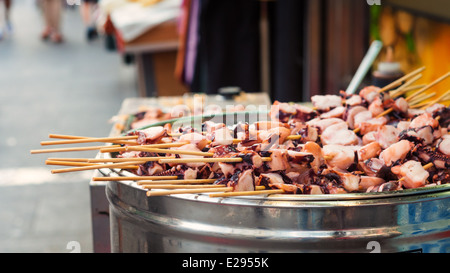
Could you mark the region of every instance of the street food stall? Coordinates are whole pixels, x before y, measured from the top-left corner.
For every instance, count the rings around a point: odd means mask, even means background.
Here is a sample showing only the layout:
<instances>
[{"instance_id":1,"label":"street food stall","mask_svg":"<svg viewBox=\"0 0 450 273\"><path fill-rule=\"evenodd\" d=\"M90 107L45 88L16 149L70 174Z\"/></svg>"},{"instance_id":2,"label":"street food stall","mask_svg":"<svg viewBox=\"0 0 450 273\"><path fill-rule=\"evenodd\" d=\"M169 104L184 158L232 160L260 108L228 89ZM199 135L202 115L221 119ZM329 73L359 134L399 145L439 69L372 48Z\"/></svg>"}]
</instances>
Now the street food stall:
<instances>
[{"instance_id":1,"label":"street food stall","mask_svg":"<svg viewBox=\"0 0 450 273\"><path fill-rule=\"evenodd\" d=\"M168 72L157 70L173 79L158 82L158 92L141 91L142 97L125 100L114 121L110 136L103 138L73 137L65 143L105 142L94 159L73 159L73 166L54 170L54 174L82 170L96 170L90 183L95 252L142 252L157 253L190 252L194 253L239 252L450 252L450 106L450 62L435 55L434 49L441 48L444 56L450 51L441 47L448 38L448 23L425 16L433 11L418 13L417 6L407 7L397 0L385 6L366 5L365 1L302 1L297 8L306 13L302 45L295 55L279 41L257 44L276 47L275 51L259 49L258 73L249 73L257 79L243 82L244 86L229 84L216 89L212 79L217 69L197 51L199 71L212 72L200 75L211 91L205 93L192 90L195 82L182 82L174 75L176 59L182 49L176 47L176 35L156 41L175 51L171 63L166 58L162 63L172 65ZM289 9L276 1L261 1L262 8L255 13L261 14L261 37L275 37L301 28L265 28L274 18L270 8ZM367 64L363 59L371 41L379 41L384 45L375 59L366 66L371 73L364 74L354 92L346 89L359 67ZM140 54L149 47L137 41L151 41L140 34L122 44L125 51ZM165 21L162 25L144 31L148 37L173 33L174 26ZM413 35L431 26L437 26L432 40ZM299 74L293 76L283 73L291 60ZM387 82L377 81L386 72L399 72ZM139 74L142 82L157 78L142 70ZM404 22L394 18L417 19L400 33ZM355 14L355 21L345 20L352 11L362 11ZM353 30L343 33L333 31L340 27ZM162 95L169 89L180 94ZM250 65L244 60L236 66ZM173 82L187 89L173 87ZM119 15L112 16L117 25ZM289 52L291 59L281 54ZM255 86L264 92L254 92ZM246 74L237 68L240 76ZM63 144L56 141L45 144ZM293 44L300 42L293 37Z\"/></svg>"}]
</instances>

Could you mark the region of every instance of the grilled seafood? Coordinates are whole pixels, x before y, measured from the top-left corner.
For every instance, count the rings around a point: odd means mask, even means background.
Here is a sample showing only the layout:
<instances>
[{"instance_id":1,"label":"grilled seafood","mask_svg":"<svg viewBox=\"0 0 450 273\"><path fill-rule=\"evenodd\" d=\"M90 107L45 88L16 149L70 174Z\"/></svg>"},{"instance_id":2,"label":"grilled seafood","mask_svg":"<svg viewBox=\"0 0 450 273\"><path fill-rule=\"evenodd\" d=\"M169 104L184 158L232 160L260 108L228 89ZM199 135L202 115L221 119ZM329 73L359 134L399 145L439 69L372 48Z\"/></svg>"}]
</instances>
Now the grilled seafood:
<instances>
[{"instance_id":1,"label":"grilled seafood","mask_svg":"<svg viewBox=\"0 0 450 273\"><path fill-rule=\"evenodd\" d=\"M231 126L211 121L203 122L201 132L189 127L172 128L170 125L129 132L140 137L136 140L141 145L158 143L187 142L183 146L170 149L212 153L212 158L236 158L234 162L204 162L170 163L149 162L142 164L138 170L131 170L138 175L175 175L183 179L212 178L216 179L216 184L223 184L232 187L236 191L252 191L257 186L284 190L287 194L339 194L343 193L393 191L446 183L450 183L450 137L448 133L448 119L449 107L437 104L425 110L410 109L405 98L391 98L386 94L380 93L377 87L370 86L361 90L359 94L351 95L342 91L337 95L317 95L310 98L314 107L310 108L303 105L276 101L269 112L270 120L251 123L241 121ZM156 156L165 157L171 154L162 154L138 152L122 152L119 157L137 157ZM205 158L202 156L173 154L177 158ZM434 166L429 169L424 169L424 165L431 162ZM393 110L381 116L388 108ZM181 136L170 136L174 133L181 133Z\"/></svg>"}]
</instances>

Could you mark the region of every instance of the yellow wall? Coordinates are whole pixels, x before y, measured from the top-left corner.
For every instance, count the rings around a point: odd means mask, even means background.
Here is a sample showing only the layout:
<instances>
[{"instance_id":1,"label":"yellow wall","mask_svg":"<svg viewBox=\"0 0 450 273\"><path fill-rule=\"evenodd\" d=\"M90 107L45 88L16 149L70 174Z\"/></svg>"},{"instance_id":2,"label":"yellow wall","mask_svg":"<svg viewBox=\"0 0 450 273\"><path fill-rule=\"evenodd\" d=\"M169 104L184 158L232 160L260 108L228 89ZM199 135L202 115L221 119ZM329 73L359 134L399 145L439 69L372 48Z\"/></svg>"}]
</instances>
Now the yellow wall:
<instances>
[{"instance_id":1,"label":"yellow wall","mask_svg":"<svg viewBox=\"0 0 450 273\"><path fill-rule=\"evenodd\" d=\"M372 39L380 39L383 43L385 47L392 46L395 60L400 62L402 69L406 74L420 67L425 66L426 68L421 79L416 82L418 84L428 84L450 71L450 23L439 22L425 17L417 16L401 10L396 10L390 7L383 7L376 13L376 20L371 22L376 25L371 28L371 33ZM450 91L450 77L428 90L427 93L435 92L438 96ZM386 60L386 50L382 50L375 64L381 60Z\"/></svg>"}]
</instances>

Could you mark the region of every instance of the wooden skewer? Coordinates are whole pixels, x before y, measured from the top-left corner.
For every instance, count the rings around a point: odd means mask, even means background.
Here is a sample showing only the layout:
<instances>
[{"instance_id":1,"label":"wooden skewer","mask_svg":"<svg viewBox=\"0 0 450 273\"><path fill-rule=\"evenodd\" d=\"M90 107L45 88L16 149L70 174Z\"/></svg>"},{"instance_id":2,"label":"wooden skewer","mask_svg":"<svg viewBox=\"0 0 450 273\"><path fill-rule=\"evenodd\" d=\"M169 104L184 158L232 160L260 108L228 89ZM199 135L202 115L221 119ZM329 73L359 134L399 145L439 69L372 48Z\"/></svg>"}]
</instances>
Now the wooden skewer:
<instances>
[{"instance_id":1,"label":"wooden skewer","mask_svg":"<svg viewBox=\"0 0 450 273\"><path fill-rule=\"evenodd\" d=\"M131 165L141 164L146 162L140 161L142 162L137 161L135 162L128 162L118 163L104 164L100 164L92 166L86 166L69 168L53 170L51 171L53 174L58 173L62 173L80 171L90 170L106 168L122 168L127 167Z\"/></svg>"},{"instance_id":2,"label":"wooden skewer","mask_svg":"<svg viewBox=\"0 0 450 273\"><path fill-rule=\"evenodd\" d=\"M46 165L50 165L69 166L76 167L95 166L100 166L104 164L89 163L81 162L62 161L60 161L46 160ZM138 169L139 167L135 165L125 165L127 166L123 166L120 168L127 169Z\"/></svg>"},{"instance_id":3,"label":"wooden skewer","mask_svg":"<svg viewBox=\"0 0 450 273\"><path fill-rule=\"evenodd\" d=\"M418 84L420 85L416 85L405 88L403 91L406 92L422 88L426 86L426 84Z\"/></svg>"},{"instance_id":4,"label":"wooden skewer","mask_svg":"<svg viewBox=\"0 0 450 273\"><path fill-rule=\"evenodd\" d=\"M65 161L51 160L47 160L45 161L46 165L52 165L69 166L95 166L100 164L82 162L70 161Z\"/></svg>"},{"instance_id":5,"label":"wooden skewer","mask_svg":"<svg viewBox=\"0 0 450 273\"><path fill-rule=\"evenodd\" d=\"M222 188L226 186L227 185L163 185L160 184L156 185L143 185L143 188L146 189L192 189L211 188Z\"/></svg>"},{"instance_id":6,"label":"wooden skewer","mask_svg":"<svg viewBox=\"0 0 450 273\"><path fill-rule=\"evenodd\" d=\"M297 140L302 138L302 136L300 135L290 135L286 137L285 140ZM232 143L235 144L239 143L243 141L242 139L234 139L233 138ZM208 143L210 143L213 141L208 141ZM251 140L253 140L252 138Z\"/></svg>"},{"instance_id":7,"label":"wooden skewer","mask_svg":"<svg viewBox=\"0 0 450 273\"><path fill-rule=\"evenodd\" d=\"M389 108L375 117L376 118L378 118L386 115L392 112L395 109L392 107L390 108ZM419 102L410 102L407 104L411 105L408 107L413 107ZM424 95L426 96L423 96L421 100L423 99L424 100L430 97L428 95ZM432 94L432 95L433 96L435 93ZM358 127L357 129L359 129ZM356 131L355 133L357 133ZM359 133L359 130L358 131Z\"/></svg>"},{"instance_id":8,"label":"wooden skewer","mask_svg":"<svg viewBox=\"0 0 450 273\"><path fill-rule=\"evenodd\" d=\"M425 103L417 105L415 105L417 109L418 108L424 110L433 105L442 101L449 100L450 100L450 90L449 90L443 94L436 99L432 101L425 104Z\"/></svg>"},{"instance_id":9,"label":"wooden skewer","mask_svg":"<svg viewBox=\"0 0 450 273\"><path fill-rule=\"evenodd\" d=\"M426 100L430 98L435 96L436 94L437 93L433 92L428 94L426 93L424 93L418 96L412 100L411 100L409 104L412 106L421 103Z\"/></svg>"},{"instance_id":10,"label":"wooden skewer","mask_svg":"<svg viewBox=\"0 0 450 273\"><path fill-rule=\"evenodd\" d=\"M399 85L405 80L413 76L415 77L408 81L403 85L396 90L394 90L394 96L398 96L402 94L406 88L407 87L421 77L421 75L420 75L415 76L417 74L424 70L425 68L426 67L422 67L408 74L394 82L379 90L379 93L386 91L394 87ZM377 116L375 117L378 118L388 114L394 110L392 107L383 112ZM414 94L414 95L419 92L421 93L430 87L436 84L437 84L437 80L436 82L425 86ZM355 134L356 133L360 132L361 128L357 128L353 130ZM408 101L408 99L405 100Z\"/></svg>"},{"instance_id":11,"label":"wooden skewer","mask_svg":"<svg viewBox=\"0 0 450 273\"><path fill-rule=\"evenodd\" d=\"M405 93L413 90L420 89L426 86L426 84L418 84L420 85L416 85L405 88L401 93ZM394 96L397 97L397 96L398 95ZM400 93L399 95L401 95Z\"/></svg>"},{"instance_id":12,"label":"wooden skewer","mask_svg":"<svg viewBox=\"0 0 450 273\"><path fill-rule=\"evenodd\" d=\"M243 159L240 157L232 157L228 158L183 158L169 159L163 158L158 161L160 163L195 163L204 163L225 162L231 163L238 162L242 162ZM271 157L262 157L262 161L266 162L271 161Z\"/></svg>"},{"instance_id":13,"label":"wooden skewer","mask_svg":"<svg viewBox=\"0 0 450 273\"><path fill-rule=\"evenodd\" d=\"M169 136L174 137L182 136L184 133L170 133ZM203 131L201 132L200 133L200 134L205 135L208 133Z\"/></svg>"},{"instance_id":14,"label":"wooden skewer","mask_svg":"<svg viewBox=\"0 0 450 273\"><path fill-rule=\"evenodd\" d=\"M139 161L143 161L147 162L152 161L157 161L162 158L160 157L138 157L134 158L104 158L90 159L86 162L90 163L94 163L115 162L122 162ZM175 159L175 157L164 157L166 158L170 158Z\"/></svg>"},{"instance_id":15,"label":"wooden skewer","mask_svg":"<svg viewBox=\"0 0 450 273\"><path fill-rule=\"evenodd\" d=\"M276 189L274 190L264 190L246 191L236 192L216 193L210 194L209 197L221 197L240 196L258 195L261 194L281 194L285 192L284 190L280 189Z\"/></svg>"},{"instance_id":16,"label":"wooden skewer","mask_svg":"<svg viewBox=\"0 0 450 273\"><path fill-rule=\"evenodd\" d=\"M396 87L402 84L402 82L416 75L421 72L425 69L425 67L421 67L421 68L415 70L402 77L395 81L387 85L379 90L379 93L381 93Z\"/></svg>"},{"instance_id":17,"label":"wooden skewer","mask_svg":"<svg viewBox=\"0 0 450 273\"><path fill-rule=\"evenodd\" d=\"M448 72L442 76L431 83L422 88L410 96L406 98L407 103L408 102L410 101L415 97L422 93L428 89L432 87L445 79L450 76L450 72Z\"/></svg>"},{"instance_id":18,"label":"wooden skewer","mask_svg":"<svg viewBox=\"0 0 450 273\"><path fill-rule=\"evenodd\" d=\"M143 145L131 146L119 147L115 147L109 148L111 147L106 147L102 149L100 149L100 152L105 153L117 152L138 151L142 148L144 149L147 148L164 148L179 147L190 143L188 142L176 142L172 143L168 143L154 144Z\"/></svg>"},{"instance_id":19,"label":"wooden skewer","mask_svg":"<svg viewBox=\"0 0 450 273\"><path fill-rule=\"evenodd\" d=\"M188 142L176 142L172 143L155 144L145 145L128 146L122 147L115 147L113 148L107 147L100 149L101 154L102 153L122 152L131 151L148 151L148 148L164 148L179 147L190 143ZM297 140L302 138L302 136L300 135L291 135L287 137L286 136L286 140ZM234 144L242 142L242 140L240 139L233 139Z\"/></svg>"},{"instance_id":20,"label":"wooden skewer","mask_svg":"<svg viewBox=\"0 0 450 273\"><path fill-rule=\"evenodd\" d=\"M135 149L140 149L137 151L143 151L157 153L176 154L192 155L201 156L213 156L214 154L215 153L201 152L194 151L182 150L167 149L153 148L146 148L135 146L137 147L130 147L128 148L132 150Z\"/></svg>"},{"instance_id":21,"label":"wooden skewer","mask_svg":"<svg viewBox=\"0 0 450 273\"><path fill-rule=\"evenodd\" d=\"M186 189L205 188L221 188L227 186L222 184L220 185L144 185L143 188L146 189ZM255 190L262 190L266 187L264 186L257 186L256 185Z\"/></svg>"},{"instance_id":22,"label":"wooden skewer","mask_svg":"<svg viewBox=\"0 0 450 273\"><path fill-rule=\"evenodd\" d=\"M113 143L119 141L125 140L136 139L139 137L137 136L125 136L121 137L114 137L96 138L92 138L72 139L56 141L43 141L42 140L41 145L45 146L46 145L50 145L71 144L81 143L100 142L108 142ZM132 142L130 143L134 143L136 142Z\"/></svg>"},{"instance_id":23,"label":"wooden skewer","mask_svg":"<svg viewBox=\"0 0 450 273\"><path fill-rule=\"evenodd\" d=\"M224 187L220 188L215 188L195 189L175 189L171 190L153 191L149 191L147 192L147 196L161 196L177 194L187 194L204 193L221 191L222 192L228 192L233 190L233 187Z\"/></svg>"},{"instance_id":24,"label":"wooden skewer","mask_svg":"<svg viewBox=\"0 0 450 273\"><path fill-rule=\"evenodd\" d=\"M116 177L93 177L92 180L95 181L114 181L133 180L171 180L176 179L179 177L177 176L139 176L127 177L120 176Z\"/></svg>"},{"instance_id":25,"label":"wooden skewer","mask_svg":"<svg viewBox=\"0 0 450 273\"><path fill-rule=\"evenodd\" d=\"M302 136L300 135L291 135L289 136L288 137L287 135L286 140L297 140L302 138Z\"/></svg>"},{"instance_id":26,"label":"wooden skewer","mask_svg":"<svg viewBox=\"0 0 450 273\"><path fill-rule=\"evenodd\" d=\"M60 161L64 161L79 162L85 162L87 163L89 159L90 158L48 158L48 160Z\"/></svg>"},{"instance_id":27,"label":"wooden skewer","mask_svg":"<svg viewBox=\"0 0 450 273\"><path fill-rule=\"evenodd\" d=\"M407 92L418 89L422 88L426 86L425 84L419 84L421 85L416 85L404 88L402 91L401 89L399 93L398 90L395 90L389 95L393 98L399 97L400 96Z\"/></svg>"},{"instance_id":28,"label":"wooden skewer","mask_svg":"<svg viewBox=\"0 0 450 273\"><path fill-rule=\"evenodd\" d=\"M70 135L54 134L49 134L49 138L66 139L72 140L81 139L89 139L93 137L79 136ZM118 141L115 143L120 144L124 144L135 145L138 143L131 141Z\"/></svg>"},{"instance_id":29,"label":"wooden skewer","mask_svg":"<svg viewBox=\"0 0 450 273\"><path fill-rule=\"evenodd\" d=\"M49 134L49 138L66 139L87 139L91 137L79 136L68 135L56 134Z\"/></svg>"},{"instance_id":30,"label":"wooden skewer","mask_svg":"<svg viewBox=\"0 0 450 273\"><path fill-rule=\"evenodd\" d=\"M95 150L99 150L105 147L106 146L92 146L88 147L79 147L63 148L49 149L31 150L30 153L33 154L45 153L62 152L82 151ZM113 147L120 147L120 145L110 145Z\"/></svg>"},{"instance_id":31,"label":"wooden skewer","mask_svg":"<svg viewBox=\"0 0 450 273\"><path fill-rule=\"evenodd\" d=\"M161 163L176 163L174 164L181 163L204 163L223 162L227 162L231 163L236 162L242 162L242 158L236 157L238 158L186 158L168 159L164 158L159 160L158 162Z\"/></svg>"},{"instance_id":32,"label":"wooden skewer","mask_svg":"<svg viewBox=\"0 0 450 273\"><path fill-rule=\"evenodd\" d=\"M391 97L397 97L401 95L406 92L405 89L407 89L409 86L423 76L420 74L418 75L417 75L395 90L391 92Z\"/></svg>"},{"instance_id":33,"label":"wooden skewer","mask_svg":"<svg viewBox=\"0 0 450 273\"><path fill-rule=\"evenodd\" d=\"M395 109L391 107L391 108L388 109L376 116L376 118L378 118L384 116L388 114L394 110Z\"/></svg>"},{"instance_id":34,"label":"wooden skewer","mask_svg":"<svg viewBox=\"0 0 450 273\"><path fill-rule=\"evenodd\" d=\"M143 185L162 184L202 184L213 183L218 179L175 179L173 180L169 180L151 181L153 180L147 181L137 181L138 186L139 185Z\"/></svg>"}]
</instances>

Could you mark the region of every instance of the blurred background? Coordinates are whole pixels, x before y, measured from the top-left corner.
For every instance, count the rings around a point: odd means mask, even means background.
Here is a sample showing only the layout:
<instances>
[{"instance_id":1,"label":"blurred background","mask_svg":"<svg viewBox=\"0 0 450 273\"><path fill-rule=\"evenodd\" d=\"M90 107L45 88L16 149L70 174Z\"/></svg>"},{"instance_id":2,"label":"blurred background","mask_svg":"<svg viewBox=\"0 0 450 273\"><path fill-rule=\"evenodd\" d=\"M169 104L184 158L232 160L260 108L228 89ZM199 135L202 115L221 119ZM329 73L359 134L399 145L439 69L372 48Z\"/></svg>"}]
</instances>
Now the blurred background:
<instances>
[{"instance_id":1,"label":"blurred background","mask_svg":"<svg viewBox=\"0 0 450 273\"><path fill-rule=\"evenodd\" d=\"M359 87L376 82L382 63L392 64L394 75L405 74L423 66L427 67L417 84L428 84L450 70L450 2L445 0L382 0L378 1L348 0L98 0L0 0L0 252L71 252L75 241L81 252L100 252L94 246L91 196L89 182L92 172L51 175L49 166L43 164L47 155L30 155L30 150L39 148L39 142L52 133L92 136L108 136L125 98L156 98L194 94L215 95L223 87L232 86L249 93L259 93L273 101L307 102L313 94L335 94L346 89L373 40L383 41L383 47ZM450 81L445 81L428 90L439 95L450 91ZM75 157L95 156L95 151L71 154Z\"/></svg>"}]
</instances>

